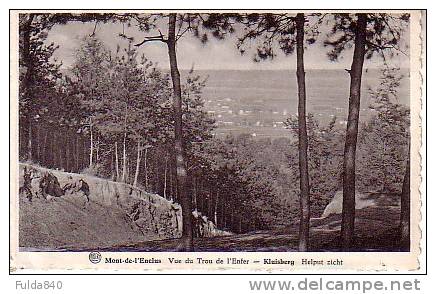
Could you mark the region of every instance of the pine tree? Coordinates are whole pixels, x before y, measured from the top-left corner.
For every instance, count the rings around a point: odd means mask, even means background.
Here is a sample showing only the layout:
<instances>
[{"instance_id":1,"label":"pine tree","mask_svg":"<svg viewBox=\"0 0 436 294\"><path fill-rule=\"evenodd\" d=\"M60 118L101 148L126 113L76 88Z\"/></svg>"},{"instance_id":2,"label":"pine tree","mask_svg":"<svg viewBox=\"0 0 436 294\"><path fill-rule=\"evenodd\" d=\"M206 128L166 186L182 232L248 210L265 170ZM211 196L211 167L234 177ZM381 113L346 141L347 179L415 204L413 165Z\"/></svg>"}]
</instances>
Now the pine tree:
<instances>
[{"instance_id":1,"label":"pine tree","mask_svg":"<svg viewBox=\"0 0 436 294\"><path fill-rule=\"evenodd\" d=\"M159 34L154 36L146 36L142 42L135 45L140 46L148 42L156 41L165 43L167 46L170 65L170 71L173 88L174 140L174 147L176 163L177 189L182 207L183 225L183 230L179 249L189 251L193 251L193 236L192 213L192 200L187 188L186 144L183 134L182 88L177 60L176 44L185 33L198 30L198 25L201 19L198 14L183 14L169 13L171 14L143 15L135 14L131 16L138 24L138 28L146 33L157 26L157 22L164 20L168 22L167 32L166 36L157 28Z\"/></svg>"},{"instance_id":2,"label":"pine tree","mask_svg":"<svg viewBox=\"0 0 436 294\"><path fill-rule=\"evenodd\" d=\"M300 198L300 214L299 251L308 251L309 233L310 209L310 192L307 150L306 109L306 95L304 61L304 48L305 44L313 44L316 40L316 38L319 33L317 28L319 15L311 15L312 23L310 27L306 25L307 19L305 15L300 13L295 16L290 14L275 14L271 13L261 14L254 13L250 14L236 14L222 15L212 14L206 22L206 26L213 31L213 35L219 38L223 38L227 33L235 33L234 28L234 23L242 24L243 32L238 38L237 46L242 55L248 50L247 46L250 42L258 39L254 61L259 61L265 59L276 57L276 51L281 51L287 55L292 54L297 48L297 75L298 93L299 101L298 105L299 123L299 134L298 138L299 142Z\"/></svg>"},{"instance_id":3,"label":"pine tree","mask_svg":"<svg viewBox=\"0 0 436 294\"><path fill-rule=\"evenodd\" d=\"M20 126L27 128L27 138L25 147L21 149L26 151L26 158L30 161L33 159L32 150L36 148L32 145L33 137L33 125L38 121L45 119L50 120L51 118L46 115L49 109L52 105L52 99L56 99L57 95L57 87L60 81L61 76L59 70L60 64L51 60L54 53L58 46L52 43L47 45L46 42L48 31L52 26L45 16L37 14L20 14L19 31L20 36L19 41L19 104ZM23 142L22 137L19 142Z\"/></svg>"},{"instance_id":4,"label":"pine tree","mask_svg":"<svg viewBox=\"0 0 436 294\"><path fill-rule=\"evenodd\" d=\"M324 46L331 46L332 50L327 54L331 60L337 60L345 49L351 48L354 43L354 51L351 69L348 71L350 75L350 90L347 128L344 151L343 182L343 207L341 231L342 245L342 249L346 251L351 249L353 242L355 210L355 163L359 121L360 103L360 92L363 66L365 58L371 58L375 53L386 59L396 54L405 54L403 49L404 45L401 39L408 21L408 15L394 15L381 13L377 14L357 13L359 14L339 14L333 15L333 25Z\"/></svg>"}]
</instances>

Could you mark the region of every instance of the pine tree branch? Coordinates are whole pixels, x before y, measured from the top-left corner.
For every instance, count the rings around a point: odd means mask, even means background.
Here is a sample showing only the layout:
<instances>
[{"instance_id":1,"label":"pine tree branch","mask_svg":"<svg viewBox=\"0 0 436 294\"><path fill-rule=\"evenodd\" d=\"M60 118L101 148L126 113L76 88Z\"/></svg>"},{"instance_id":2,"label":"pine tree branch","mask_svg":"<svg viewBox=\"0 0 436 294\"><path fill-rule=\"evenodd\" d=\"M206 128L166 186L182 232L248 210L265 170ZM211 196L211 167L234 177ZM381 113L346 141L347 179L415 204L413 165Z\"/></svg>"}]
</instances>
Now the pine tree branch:
<instances>
[{"instance_id":1,"label":"pine tree branch","mask_svg":"<svg viewBox=\"0 0 436 294\"><path fill-rule=\"evenodd\" d=\"M158 36L153 36L145 37L143 41L134 45L134 46L138 47L148 42L157 41L164 42L162 43L167 43L167 41L163 36L161 32L159 30L160 35Z\"/></svg>"},{"instance_id":2,"label":"pine tree branch","mask_svg":"<svg viewBox=\"0 0 436 294\"><path fill-rule=\"evenodd\" d=\"M89 36L90 37L94 37L95 35L97 26L99 21L97 20L96 19L93 31Z\"/></svg>"},{"instance_id":3,"label":"pine tree branch","mask_svg":"<svg viewBox=\"0 0 436 294\"><path fill-rule=\"evenodd\" d=\"M369 45L369 46L379 50L382 51L388 49L395 50L403 54L408 57L409 57L409 55L398 47L399 46L389 45L378 45L368 40L366 40L367 45Z\"/></svg>"}]
</instances>

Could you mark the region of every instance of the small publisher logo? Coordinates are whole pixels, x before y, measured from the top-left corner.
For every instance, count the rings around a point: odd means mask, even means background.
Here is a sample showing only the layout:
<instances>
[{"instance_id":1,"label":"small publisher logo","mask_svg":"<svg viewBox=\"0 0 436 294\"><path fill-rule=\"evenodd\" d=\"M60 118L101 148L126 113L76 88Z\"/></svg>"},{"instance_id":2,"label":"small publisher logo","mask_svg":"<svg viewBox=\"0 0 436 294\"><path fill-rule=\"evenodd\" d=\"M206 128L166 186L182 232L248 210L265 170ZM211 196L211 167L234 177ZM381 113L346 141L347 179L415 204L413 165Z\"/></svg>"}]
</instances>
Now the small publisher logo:
<instances>
[{"instance_id":1,"label":"small publisher logo","mask_svg":"<svg viewBox=\"0 0 436 294\"><path fill-rule=\"evenodd\" d=\"M96 264L100 262L102 258L100 253L98 252L90 252L89 255L89 259L91 263Z\"/></svg>"}]
</instances>

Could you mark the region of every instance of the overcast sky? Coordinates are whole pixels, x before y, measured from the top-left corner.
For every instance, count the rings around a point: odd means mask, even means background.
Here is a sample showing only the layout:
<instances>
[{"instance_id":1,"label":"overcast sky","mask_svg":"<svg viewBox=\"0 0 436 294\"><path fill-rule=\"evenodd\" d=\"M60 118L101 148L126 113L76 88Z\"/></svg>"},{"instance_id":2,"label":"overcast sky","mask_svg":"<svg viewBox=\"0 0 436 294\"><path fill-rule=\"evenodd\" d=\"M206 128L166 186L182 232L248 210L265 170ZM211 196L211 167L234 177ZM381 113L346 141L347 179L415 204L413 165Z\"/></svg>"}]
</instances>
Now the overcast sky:
<instances>
[{"instance_id":1,"label":"overcast sky","mask_svg":"<svg viewBox=\"0 0 436 294\"><path fill-rule=\"evenodd\" d=\"M253 62L253 50L241 56L236 47L234 38L223 40L212 39L204 45L197 39L188 34L177 43L178 63L180 69L189 69L193 66L198 70L238 69L242 70L295 69L295 54L286 57L280 53L271 61ZM92 33L94 29L94 23L67 23L69 24L55 26L50 32L47 41L60 45L54 56L62 62L64 67L70 67L74 61L74 52L78 48L81 38ZM352 50L348 50L338 62L330 62L326 55L327 49L320 44L316 44L309 47L305 53L305 65L307 69L315 69L319 68L330 69L340 68L338 69L350 68L351 64ZM128 42L117 35L123 31L122 24L98 24L95 35L109 48L115 50L117 43L124 47ZM139 51L152 61L158 63L158 67L168 69L169 65L166 44L159 42L148 42L140 47ZM133 36L137 42L143 40L143 34L133 27L129 28L124 27L126 35ZM409 67L408 58L403 55L394 59L392 63L402 67ZM379 66L381 61L377 58L365 62L365 67L373 68Z\"/></svg>"}]
</instances>

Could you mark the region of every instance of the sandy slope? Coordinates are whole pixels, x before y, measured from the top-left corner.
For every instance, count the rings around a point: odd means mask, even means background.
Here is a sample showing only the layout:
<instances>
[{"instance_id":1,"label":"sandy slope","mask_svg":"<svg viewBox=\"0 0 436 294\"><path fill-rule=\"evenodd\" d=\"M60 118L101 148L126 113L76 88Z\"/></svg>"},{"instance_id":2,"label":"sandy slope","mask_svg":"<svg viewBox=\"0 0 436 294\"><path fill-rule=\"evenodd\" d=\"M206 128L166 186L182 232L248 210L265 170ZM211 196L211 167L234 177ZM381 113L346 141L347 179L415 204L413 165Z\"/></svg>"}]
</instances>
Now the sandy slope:
<instances>
[{"instance_id":1,"label":"sandy slope","mask_svg":"<svg viewBox=\"0 0 436 294\"><path fill-rule=\"evenodd\" d=\"M181 228L181 214L179 205L172 203L157 195L146 193L129 185L114 182L94 177L48 170L43 168L28 165L20 164L20 188L23 184L23 170L25 166L32 171L32 201L28 200L25 193L19 193L19 246L26 248L53 248L51 249L109 246L117 244L128 244L146 240L161 239L179 237ZM90 194L88 203L84 192L71 190L61 197L54 197L48 196L46 200L40 193L39 183L45 172L51 172L59 181L61 187L71 183L76 183L82 178L89 186Z\"/></svg>"},{"instance_id":2,"label":"sandy slope","mask_svg":"<svg viewBox=\"0 0 436 294\"><path fill-rule=\"evenodd\" d=\"M132 224L123 210L116 207L106 207L92 201L86 205L86 198L79 195L69 195L63 197L55 198L48 200L37 198L30 203L26 198L20 196L20 204L19 239L20 247L62 248L87 247L97 247L103 244L112 244L129 243L143 241L148 238L154 237L153 235L145 236Z\"/></svg>"}]
</instances>

